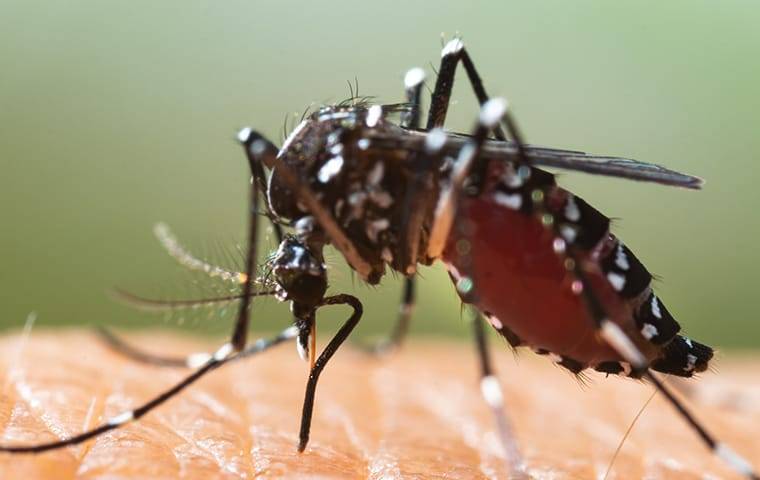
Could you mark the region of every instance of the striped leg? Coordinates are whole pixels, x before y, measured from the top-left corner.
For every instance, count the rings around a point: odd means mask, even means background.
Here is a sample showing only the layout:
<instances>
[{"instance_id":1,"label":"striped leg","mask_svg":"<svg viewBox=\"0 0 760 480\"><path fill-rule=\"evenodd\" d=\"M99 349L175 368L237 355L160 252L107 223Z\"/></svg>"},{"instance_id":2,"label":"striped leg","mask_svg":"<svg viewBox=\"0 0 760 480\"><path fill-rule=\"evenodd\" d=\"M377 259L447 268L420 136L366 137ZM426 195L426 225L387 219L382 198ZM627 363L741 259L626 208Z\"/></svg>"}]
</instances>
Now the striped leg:
<instances>
[{"instance_id":1,"label":"striped leg","mask_svg":"<svg viewBox=\"0 0 760 480\"><path fill-rule=\"evenodd\" d=\"M137 408L112 417L103 424L67 439L31 445L0 445L0 452L29 453L37 453L82 443L101 434L137 420L176 395L209 372L218 368L224 364L242 357L244 353L234 353L231 344L227 343L218 350L198 369L178 383ZM297 330L290 326L275 337L268 339L262 339L254 343L245 351L245 355L252 355L266 350L287 340L294 338L297 334Z\"/></svg>"},{"instance_id":2,"label":"striped leg","mask_svg":"<svg viewBox=\"0 0 760 480\"><path fill-rule=\"evenodd\" d=\"M483 327L483 316L475 311L472 322L481 371L480 387L484 399L491 409L496 421L498 433L513 477L520 478L524 475L524 463L517 444L510 421L505 409L502 388L494 371L488 348L487 341Z\"/></svg>"},{"instance_id":3,"label":"striped leg","mask_svg":"<svg viewBox=\"0 0 760 480\"><path fill-rule=\"evenodd\" d=\"M415 298L416 282L414 278L405 278L403 291L396 322L388 337L381 340L374 344L366 345L359 345L360 349L369 353L377 355L383 355L391 352L401 347L408 333L410 323L415 304Z\"/></svg>"},{"instance_id":4,"label":"striped leg","mask_svg":"<svg viewBox=\"0 0 760 480\"><path fill-rule=\"evenodd\" d=\"M553 221L553 214L540 202L535 202L535 213L545 227L551 229L555 237L555 252L560 258L568 271L580 288L573 288L574 292L583 297L598 334L631 365L634 373L650 381L692 428L708 448L734 470L749 479L760 480L759 476L750 463L725 444L717 440L693 414L651 370L647 359L621 327L610 318L588 279L580 259L575 255L573 246L565 241L559 227L558 222ZM529 158L525 155L524 143L513 119L505 114L505 127L518 146L519 156L523 164L529 164ZM545 199L547 192L543 192Z\"/></svg>"},{"instance_id":5,"label":"striped leg","mask_svg":"<svg viewBox=\"0 0 760 480\"><path fill-rule=\"evenodd\" d=\"M444 126L454 82L457 64L461 61L467 74L471 86L481 107L489 100L482 81L461 39L454 38L445 45L441 53L441 59L435 88L431 98L431 104L428 115L427 130ZM493 132L498 140L507 140L499 125L494 125Z\"/></svg>"},{"instance_id":6,"label":"striped leg","mask_svg":"<svg viewBox=\"0 0 760 480\"><path fill-rule=\"evenodd\" d=\"M419 194L425 189L425 185L430 174L430 169L426 168L432 159L423 159L415 158L415 175L408 181L402 210L404 216L401 222L402 230L400 235L401 257L399 263L408 275L414 275L416 271L417 258L424 213L426 209L427 196ZM404 279L404 288L396 323L388 337L366 349L377 354L384 354L401 346L407 334L415 302L415 278L411 276ZM424 71L420 68L413 68L407 72L404 79L406 100L412 108L402 117L402 127L417 130L420 126L421 104L421 93L425 77Z\"/></svg>"},{"instance_id":7,"label":"striped leg","mask_svg":"<svg viewBox=\"0 0 760 480\"><path fill-rule=\"evenodd\" d=\"M482 105L478 122L472 135L472 139L461 149L452 172L450 183L440 194L429 242L428 255L438 257L442 251L454 225L459 197L463 193L466 181L474 164L476 163L482 144L506 112L506 101L497 98L489 101ZM481 390L486 402L492 410L509 469L515 478L523 477L523 462L504 406L502 389L493 371L482 324L483 320L480 314L476 314L473 320L474 335L481 365ZM464 303L477 304L477 290L469 279L476 278L473 261L464 262L461 279L455 285ZM445 137L440 139L435 137L444 134L439 130L435 130L428 135L428 147L433 155L436 149L441 150L445 144ZM460 222L456 228L465 229L465 222Z\"/></svg>"},{"instance_id":8,"label":"striped leg","mask_svg":"<svg viewBox=\"0 0 760 480\"><path fill-rule=\"evenodd\" d=\"M249 318L257 258L259 187L263 180L259 174L263 174L262 164L272 165L278 152L277 148L262 136L248 127L239 132L238 138L245 151L252 177L250 192L248 240L248 245L245 262L245 282L242 289L240 306L230 342L234 351L238 352L243 350L246 345L249 325Z\"/></svg>"}]
</instances>

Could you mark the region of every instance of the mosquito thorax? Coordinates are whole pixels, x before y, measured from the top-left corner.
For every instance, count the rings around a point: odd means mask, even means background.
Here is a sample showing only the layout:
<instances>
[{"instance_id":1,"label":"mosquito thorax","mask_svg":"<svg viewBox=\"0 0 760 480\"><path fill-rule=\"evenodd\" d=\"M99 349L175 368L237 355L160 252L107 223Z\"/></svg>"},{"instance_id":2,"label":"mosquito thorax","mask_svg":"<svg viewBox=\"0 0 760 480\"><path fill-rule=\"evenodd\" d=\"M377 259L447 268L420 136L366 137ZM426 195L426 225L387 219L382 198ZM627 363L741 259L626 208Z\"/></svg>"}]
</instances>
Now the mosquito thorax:
<instances>
[{"instance_id":1,"label":"mosquito thorax","mask_svg":"<svg viewBox=\"0 0 760 480\"><path fill-rule=\"evenodd\" d=\"M288 235L283 240L271 260L271 268L276 281L277 296L281 300L288 300L307 310L312 309L320 304L327 289L327 282L326 269L322 257L321 244L308 244L295 236Z\"/></svg>"},{"instance_id":2,"label":"mosquito thorax","mask_svg":"<svg viewBox=\"0 0 760 480\"><path fill-rule=\"evenodd\" d=\"M381 106L360 104L347 106L340 105L325 107L309 116L295 128L285 141L278 155L279 159L299 174L346 232L362 256L373 268L366 280L370 283L378 283L385 272L386 265L404 274L415 270L409 268L420 262L430 263L423 255L430 221L424 221L417 258L409 258L401 239L401 228L408 220L409 212L402 207L414 175L414 167L409 151L373 148L369 138L373 133L391 136L401 135L405 130L386 118ZM299 203L275 168L269 180L268 197L270 205L277 215L290 220L292 225L297 225L308 215L306 207ZM425 212L426 218L432 219L432 210Z\"/></svg>"}]
</instances>

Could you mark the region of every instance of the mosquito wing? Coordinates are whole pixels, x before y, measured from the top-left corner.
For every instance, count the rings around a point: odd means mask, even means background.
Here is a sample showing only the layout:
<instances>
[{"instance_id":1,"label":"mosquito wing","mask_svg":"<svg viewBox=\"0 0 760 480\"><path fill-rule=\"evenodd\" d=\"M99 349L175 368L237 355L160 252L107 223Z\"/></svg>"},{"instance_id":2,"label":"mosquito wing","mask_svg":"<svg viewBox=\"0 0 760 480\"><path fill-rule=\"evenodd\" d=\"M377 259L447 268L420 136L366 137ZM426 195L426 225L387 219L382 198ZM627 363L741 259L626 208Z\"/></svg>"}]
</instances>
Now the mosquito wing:
<instances>
[{"instance_id":1,"label":"mosquito wing","mask_svg":"<svg viewBox=\"0 0 760 480\"><path fill-rule=\"evenodd\" d=\"M661 184L691 189L700 189L705 182L700 178L679 172L655 164L617 157L591 155L581 151L568 150L526 145L526 151L532 165L560 169ZM388 136L382 134L372 138L373 145L389 148L398 148L422 151L427 133L405 130L399 135ZM484 145L481 154L487 158L518 161L518 149L514 142L492 140ZM465 135L452 133L448 137L445 149L453 155L462 147L469 137Z\"/></svg>"},{"instance_id":2,"label":"mosquito wing","mask_svg":"<svg viewBox=\"0 0 760 480\"><path fill-rule=\"evenodd\" d=\"M534 165L615 177L655 183L692 189L700 189L704 183L703 179L669 169L660 165L629 159L617 157L591 155L584 152L548 148L532 146L527 146L526 150ZM516 155L516 149L512 143L501 147L502 152L511 149L510 155Z\"/></svg>"}]
</instances>

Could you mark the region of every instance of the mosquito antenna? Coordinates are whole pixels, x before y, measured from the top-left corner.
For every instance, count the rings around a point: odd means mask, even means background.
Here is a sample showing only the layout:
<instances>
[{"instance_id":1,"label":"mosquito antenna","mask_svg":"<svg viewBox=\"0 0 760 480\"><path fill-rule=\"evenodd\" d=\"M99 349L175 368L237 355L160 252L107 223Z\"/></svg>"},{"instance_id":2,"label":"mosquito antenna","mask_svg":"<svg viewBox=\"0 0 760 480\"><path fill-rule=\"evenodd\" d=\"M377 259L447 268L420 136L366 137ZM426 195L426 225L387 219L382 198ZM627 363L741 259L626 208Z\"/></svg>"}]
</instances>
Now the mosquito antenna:
<instances>
[{"instance_id":1,"label":"mosquito antenna","mask_svg":"<svg viewBox=\"0 0 760 480\"><path fill-rule=\"evenodd\" d=\"M145 298L117 288L110 292L113 298L135 308L146 311L162 311L185 308L195 308L222 303L226 303L242 299L244 295L238 294L216 297L212 297L196 299L187 299L169 300ZM262 291L260 292L253 292L249 297L274 295L275 291Z\"/></svg>"},{"instance_id":2,"label":"mosquito antenna","mask_svg":"<svg viewBox=\"0 0 760 480\"><path fill-rule=\"evenodd\" d=\"M602 480L607 480L609 475L611 472L614 464L624 444L641 415L657 394L658 390L654 389L649 397L637 413L622 437L609 463Z\"/></svg>"}]
</instances>

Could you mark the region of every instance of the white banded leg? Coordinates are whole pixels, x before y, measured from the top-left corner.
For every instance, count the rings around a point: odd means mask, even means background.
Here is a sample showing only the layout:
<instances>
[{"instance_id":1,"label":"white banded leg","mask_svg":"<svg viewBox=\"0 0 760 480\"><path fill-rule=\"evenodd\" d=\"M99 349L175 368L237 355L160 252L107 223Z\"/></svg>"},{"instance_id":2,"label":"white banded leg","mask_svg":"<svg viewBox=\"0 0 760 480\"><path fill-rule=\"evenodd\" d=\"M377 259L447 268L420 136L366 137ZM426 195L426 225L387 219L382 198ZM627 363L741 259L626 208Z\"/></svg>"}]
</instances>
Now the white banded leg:
<instances>
[{"instance_id":1,"label":"white banded leg","mask_svg":"<svg viewBox=\"0 0 760 480\"><path fill-rule=\"evenodd\" d=\"M483 319L479 312L475 312L472 321L474 334L481 370L481 376L480 385L481 393L485 401L491 409L495 419L499 438L502 444L511 473L514 478L520 478L524 476L525 467L513 429L505 408L503 391L500 383L494 372L483 327Z\"/></svg>"},{"instance_id":2,"label":"white banded leg","mask_svg":"<svg viewBox=\"0 0 760 480\"><path fill-rule=\"evenodd\" d=\"M582 295L598 334L631 365L632 370L652 383L656 388L671 404L711 451L737 472L752 480L760 480L760 476L753 468L749 462L721 442L719 442L693 414L652 371L645 356L618 324L612 321L587 278L580 260L574 253L575 249L572 243L567 243L552 215L541 200L534 203L534 213L545 227L552 230L555 237L554 250L573 279L572 291L577 295ZM524 143L514 120L508 114L503 120L509 134L517 144L522 164L529 164L529 160L525 153ZM542 198L546 198L547 192L543 192Z\"/></svg>"},{"instance_id":3,"label":"white banded leg","mask_svg":"<svg viewBox=\"0 0 760 480\"><path fill-rule=\"evenodd\" d=\"M488 134L501 120L507 109L507 102L501 98L494 98L486 102L481 108L478 123L474 131L472 139L461 148L452 172L449 184L442 189L435 211L435 215L428 245L428 256L432 258L439 258L444 248L452 227L456 213L458 200L464 188L465 182L468 178L477 160L482 145L486 139ZM439 152L445 145L446 137L442 130L433 130L428 134L426 146L431 155Z\"/></svg>"},{"instance_id":4,"label":"white banded leg","mask_svg":"<svg viewBox=\"0 0 760 480\"><path fill-rule=\"evenodd\" d=\"M114 416L98 426L67 439L30 445L0 445L0 452L27 453L38 453L61 448L82 443L101 434L137 420L176 395L209 372L230 361L240 358L244 353L235 353L232 343L225 343L198 369L173 386L137 408ZM290 326L275 337L255 343L247 351L249 355L261 352L285 341L294 338L298 332Z\"/></svg>"}]
</instances>

